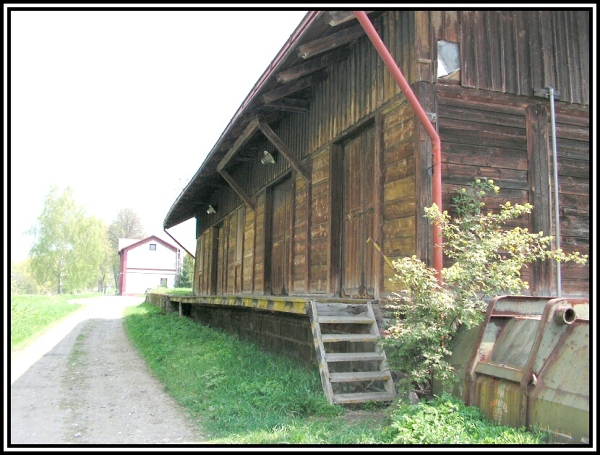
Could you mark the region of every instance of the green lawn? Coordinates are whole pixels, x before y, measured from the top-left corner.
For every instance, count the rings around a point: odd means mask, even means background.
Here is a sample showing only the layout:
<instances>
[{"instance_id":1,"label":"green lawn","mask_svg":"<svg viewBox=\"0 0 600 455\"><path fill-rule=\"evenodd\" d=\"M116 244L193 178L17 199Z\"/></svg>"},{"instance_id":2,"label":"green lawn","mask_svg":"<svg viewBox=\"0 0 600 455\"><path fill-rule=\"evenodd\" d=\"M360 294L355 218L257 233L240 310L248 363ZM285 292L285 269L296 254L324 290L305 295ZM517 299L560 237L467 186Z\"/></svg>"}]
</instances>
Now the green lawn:
<instances>
[{"instance_id":1,"label":"green lawn","mask_svg":"<svg viewBox=\"0 0 600 455\"><path fill-rule=\"evenodd\" d=\"M11 351L17 350L22 347L46 329L69 314L81 308L81 305L67 303L68 299L83 298L100 296L102 294L96 293L74 295L72 294L50 295L19 295L11 296L10 321L11 345Z\"/></svg>"},{"instance_id":2,"label":"green lawn","mask_svg":"<svg viewBox=\"0 0 600 455\"><path fill-rule=\"evenodd\" d=\"M543 435L494 425L484 419L476 408L466 407L452 397L444 396L434 402L408 406L393 405L368 414L366 418L348 420L345 407L328 405L322 391L318 368L304 366L291 359L265 352L251 343L241 341L232 335L206 327L188 318L161 314L158 308L147 304L126 308L125 325L128 334L156 376L203 430L209 442L221 444L337 444L540 444ZM362 407L377 410L380 405L371 404Z\"/></svg>"}]
</instances>

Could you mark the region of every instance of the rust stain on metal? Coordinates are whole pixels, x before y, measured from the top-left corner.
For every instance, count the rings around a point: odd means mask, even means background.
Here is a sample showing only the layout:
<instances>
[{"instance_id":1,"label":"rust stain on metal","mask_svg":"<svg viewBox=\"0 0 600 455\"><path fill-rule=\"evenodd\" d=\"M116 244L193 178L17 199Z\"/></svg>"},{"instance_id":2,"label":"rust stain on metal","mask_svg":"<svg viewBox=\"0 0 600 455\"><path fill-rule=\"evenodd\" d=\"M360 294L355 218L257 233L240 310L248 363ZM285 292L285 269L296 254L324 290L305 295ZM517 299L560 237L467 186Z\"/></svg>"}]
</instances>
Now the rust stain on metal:
<instances>
[{"instance_id":1,"label":"rust stain on metal","mask_svg":"<svg viewBox=\"0 0 600 455\"><path fill-rule=\"evenodd\" d=\"M499 424L512 426L516 428L537 426L549 430L556 442L585 443L589 438L589 299L550 298L511 296L500 296L491 301L471 356L465 368L464 400L467 404L478 406L489 419Z\"/></svg>"}]
</instances>

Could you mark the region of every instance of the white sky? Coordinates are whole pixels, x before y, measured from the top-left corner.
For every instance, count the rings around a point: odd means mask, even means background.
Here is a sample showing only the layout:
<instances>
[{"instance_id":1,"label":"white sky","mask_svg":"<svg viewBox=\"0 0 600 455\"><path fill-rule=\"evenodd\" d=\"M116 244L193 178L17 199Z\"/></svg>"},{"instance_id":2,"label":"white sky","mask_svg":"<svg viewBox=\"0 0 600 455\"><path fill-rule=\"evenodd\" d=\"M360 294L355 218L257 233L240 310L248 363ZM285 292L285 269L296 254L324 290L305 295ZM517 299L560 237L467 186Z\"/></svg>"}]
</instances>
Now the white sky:
<instances>
[{"instance_id":1,"label":"white sky","mask_svg":"<svg viewBox=\"0 0 600 455\"><path fill-rule=\"evenodd\" d=\"M214 5L222 11L147 11L150 7L175 5L141 5L140 11L11 11L11 103L8 107L11 123L10 166L10 241L11 261L19 262L27 258L33 238L21 234L36 223L51 185L73 187L76 200L91 214L110 223L121 208L131 208L140 216L147 235L156 234L170 240L163 231L163 221L169 209L187 182L194 174L252 88L307 12L284 10L254 11L224 10L228 5ZM195 255L195 227L193 219L168 231Z\"/></svg>"}]
</instances>

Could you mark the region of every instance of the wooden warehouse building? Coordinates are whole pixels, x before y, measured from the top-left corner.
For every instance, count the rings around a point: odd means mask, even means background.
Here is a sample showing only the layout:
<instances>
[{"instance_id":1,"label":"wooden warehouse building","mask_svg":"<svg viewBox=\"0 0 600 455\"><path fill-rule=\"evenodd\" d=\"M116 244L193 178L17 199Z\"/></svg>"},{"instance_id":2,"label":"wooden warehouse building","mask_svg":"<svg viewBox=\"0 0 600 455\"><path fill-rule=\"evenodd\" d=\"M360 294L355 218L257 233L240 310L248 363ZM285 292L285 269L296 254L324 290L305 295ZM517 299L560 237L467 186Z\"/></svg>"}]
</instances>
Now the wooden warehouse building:
<instances>
[{"instance_id":1,"label":"wooden warehouse building","mask_svg":"<svg viewBox=\"0 0 600 455\"><path fill-rule=\"evenodd\" d=\"M391 258L415 255L434 266L434 238L431 224L423 217L423 208L432 205L438 190L445 210L455 189L467 186L476 177L489 177L502 189L498 197L485 200L490 208L506 201L534 204L533 214L521 219L520 226L554 235L553 122L555 118L561 248L589 254L589 159L590 9L566 11L368 11L368 18L403 75L441 141L441 166L435 167L431 136L355 14L350 11L309 11L241 105L199 169L171 207L164 221L164 230L195 217L197 241L193 297L178 298L186 313L210 324L232 329L267 346L301 358L315 358L307 302L383 303L396 289L389 279L394 273L376 247ZM533 296L556 295L556 266L541 263L523 271ZM564 296L589 295L589 266L563 265L561 287ZM441 176L441 187L436 190L434 181Z\"/></svg>"}]
</instances>

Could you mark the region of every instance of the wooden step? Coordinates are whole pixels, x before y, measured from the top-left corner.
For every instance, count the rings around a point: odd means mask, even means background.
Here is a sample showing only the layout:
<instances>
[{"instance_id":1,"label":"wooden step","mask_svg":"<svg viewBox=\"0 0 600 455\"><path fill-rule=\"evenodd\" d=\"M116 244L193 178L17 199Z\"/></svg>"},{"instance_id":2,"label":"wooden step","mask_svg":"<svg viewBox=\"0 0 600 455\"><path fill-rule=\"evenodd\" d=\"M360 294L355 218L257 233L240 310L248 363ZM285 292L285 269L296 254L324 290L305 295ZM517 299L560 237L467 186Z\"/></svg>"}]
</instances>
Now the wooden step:
<instances>
[{"instance_id":1,"label":"wooden step","mask_svg":"<svg viewBox=\"0 0 600 455\"><path fill-rule=\"evenodd\" d=\"M371 334L352 334L343 333L339 334L328 334L322 335L322 340L324 343L333 342L341 342L345 341L356 342L376 342L380 337L379 335Z\"/></svg>"},{"instance_id":2,"label":"wooden step","mask_svg":"<svg viewBox=\"0 0 600 455\"><path fill-rule=\"evenodd\" d=\"M359 353L325 353L325 358L326 362L339 362L362 361L380 361L385 359L385 356L382 354L374 352L361 352Z\"/></svg>"},{"instance_id":3,"label":"wooden step","mask_svg":"<svg viewBox=\"0 0 600 455\"><path fill-rule=\"evenodd\" d=\"M384 381L391 379L391 375L389 371L378 371L356 372L330 373L330 382L352 382L369 381L373 381L377 380Z\"/></svg>"},{"instance_id":4,"label":"wooden step","mask_svg":"<svg viewBox=\"0 0 600 455\"><path fill-rule=\"evenodd\" d=\"M373 324L373 319L369 317L355 316L319 316L317 321L321 324L330 324L334 323L351 324Z\"/></svg>"},{"instance_id":5,"label":"wooden step","mask_svg":"<svg viewBox=\"0 0 600 455\"><path fill-rule=\"evenodd\" d=\"M364 403L370 401L392 401L396 398L395 394L384 392L368 392L366 393L356 393L334 394L333 397L333 402L336 404L343 404Z\"/></svg>"},{"instance_id":6,"label":"wooden step","mask_svg":"<svg viewBox=\"0 0 600 455\"><path fill-rule=\"evenodd\" d=\"M330 404L343 404L364 403L370 401L393 401L396 395L391 373L388 368L385 354L377 344L380 335L375 315L372 308L371 303L349 305L341 303L332 303L322 304L312 300L310 304L310 319L316 353L319 360L319 368L324 392ZM321 324L362 324L364 333L349 333L321 334ZM327 352L325 346L337 342L371 343L359 349L367 352ZM336 372L329 372L330 365L337 362L372 362L368 364L355 363L352 369L359 369L366 370L368 371ZM332 383L355 383L354 388L362 391L353 393L334 393ZM367 382L379 381L385 390L380 392L368 392L370 386ZM358 330L347 330L353 332ZM343 331L341 326L339 331Z\"/></svg>"}]
</instances>

